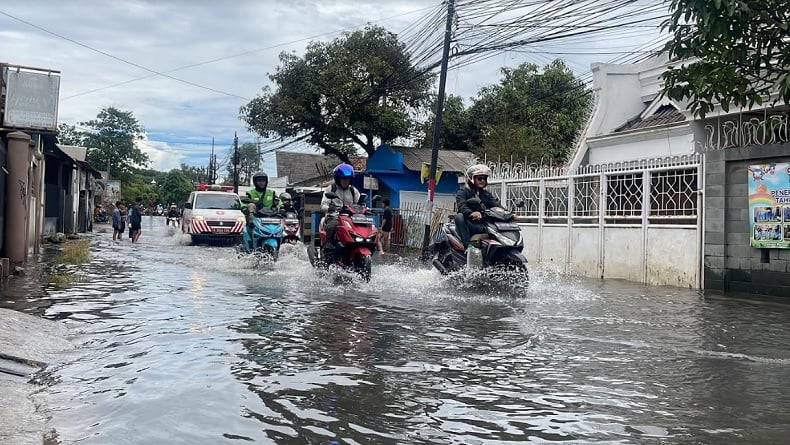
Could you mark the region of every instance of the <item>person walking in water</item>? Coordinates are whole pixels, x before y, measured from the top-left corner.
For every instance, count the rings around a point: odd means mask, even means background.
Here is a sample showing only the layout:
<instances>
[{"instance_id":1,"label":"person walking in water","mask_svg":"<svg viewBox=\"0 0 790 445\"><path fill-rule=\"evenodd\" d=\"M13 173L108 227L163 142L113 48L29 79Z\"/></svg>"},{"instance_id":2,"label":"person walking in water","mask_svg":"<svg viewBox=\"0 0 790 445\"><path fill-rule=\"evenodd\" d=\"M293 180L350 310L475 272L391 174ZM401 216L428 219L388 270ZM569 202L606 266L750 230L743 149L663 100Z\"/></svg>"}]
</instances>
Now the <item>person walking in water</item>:
<instances>
[{"instance_id":1,"label":"person walking in water","mask_svg":"<svg viewBox=\"0 0 790 445\"><path fill-rule=\"evenodd\" d=\"M113 240L116 241L121 240L123 234L125 230L125 224L122 212L122 205L121 201L115 201L115 208L113 211L112 221L113 233Z\"/></svg>"},{"instance_id":2,"label":"person walking in water","mask_svg":"<svg viewBox=\"0 0 790 445\"><path fill-rule=\"evenodd\" d=\"M141 234L142 211L141 209L142 197L138 196L130 209L129 214L130 235L132 239L132 243L137 243Z\"/></svg>"}]
</instances>

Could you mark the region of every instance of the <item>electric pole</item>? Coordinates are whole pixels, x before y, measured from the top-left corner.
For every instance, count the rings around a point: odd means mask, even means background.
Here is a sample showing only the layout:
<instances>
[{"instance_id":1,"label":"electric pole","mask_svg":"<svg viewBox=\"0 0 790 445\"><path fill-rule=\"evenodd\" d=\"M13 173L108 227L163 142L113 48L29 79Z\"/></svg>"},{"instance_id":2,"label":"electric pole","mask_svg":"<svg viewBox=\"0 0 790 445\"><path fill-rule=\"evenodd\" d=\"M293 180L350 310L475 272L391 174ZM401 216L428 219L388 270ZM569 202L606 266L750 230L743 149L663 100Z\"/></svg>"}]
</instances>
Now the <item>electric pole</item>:
<instances>
[{"instance_id":1,"label":"electric pole","mask_svg":"<svg viewBox=\"0 0 790 445\"><path fill-rule=\"evenodd\" d=\"M234 143L233 166L233 180L234 192L238 194L239 178L239 174L240 162L238 148L238 140L237 135L234 131Z\"/></svg>"},{"instance_id":2,"label":"electric pole","mask_svg":"<svg viewBox=\"0 0 790 445\"><path fill-rule=\"evenodd\" d=\"M450 45L451 41L452 27L453 20L455 13L455 0L448 0L448 11L441 64L438 95L436 111L435 123L433 131L431 161L428 185L428 200L426 206L426 217L424 235L422 250L422 258L427 260L428 250L428 246L430 242L430 225L432 220L434 199L436 184L435 178L437 170L439 143L442 126L443 111Z\"/></svg>"},{"instance_id":3,"label":"electric pole","mask_svg":"<svg viewBox=\"0 0 790 445\"><path fill-rule=\"evenodd\" d=\"M215 170L214 149L214 137L212 137L212 141L211 152L209 163L209 176L208 183L212 186L215 182L215 173L214 168Z\"/></svg>"}]
</instances>

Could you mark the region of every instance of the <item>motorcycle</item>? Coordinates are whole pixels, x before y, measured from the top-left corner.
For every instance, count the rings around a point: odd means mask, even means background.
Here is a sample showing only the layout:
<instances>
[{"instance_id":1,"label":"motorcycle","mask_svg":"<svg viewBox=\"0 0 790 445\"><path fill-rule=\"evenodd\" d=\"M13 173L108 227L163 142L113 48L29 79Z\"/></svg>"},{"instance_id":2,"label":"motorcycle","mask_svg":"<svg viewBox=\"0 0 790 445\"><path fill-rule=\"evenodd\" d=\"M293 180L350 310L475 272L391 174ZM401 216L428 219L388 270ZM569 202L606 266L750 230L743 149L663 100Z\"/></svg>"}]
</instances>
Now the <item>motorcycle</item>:
<instances>
[{"instance_id":1,"label":"motorcycle","mask_svg":"<svg viewBox=\"0 0 790 445\"><path fill-rule=\"evenodd\" d=\"M107 211L102 210L94 216L94 222L97 223L107 223L109 222L109 218L106 212Z\"/></svg>"},{"instance_id":2,"label":"motorcycle","mask_svg":"<svg viewBox=\"0 0 790 445\"><path fill-rule=\"evenodd\" d=\"M283 242L294 245L298 244L300 241L300 230L301 224L297 212L289 210L282 212L284 228L284 237Z\"/></svg>"},{"instance_id":3,"label":"motorcycle","mask_svg":"<svg viewBox=\"0 0 790 445\"><path fill-rule=\"evenodd\" d=\"M172 224L175 227L180 227L180 217L176 216L168 216L166 220L166 225L169 226Z\"/></svg>"},{"instance_id":4,"label":"motorcycle","mask_svg":"<svg viewBox=\"0 0 790 445\"><path fill-rule=\"evenodd\" d=\"M436 233L428 250L433 255L432 264L441 274L445 275L462 270L481 270L495 277L503 278L510 283L522 285L528 283L527 261L522 253L523 243L520 227L514 222L515 216L508 210L501 207L483 209L479 199L475 197L467 201L471 208L480 208L486 232L471 235L469 248L465 250L454 221L445 222ZM521 201L516 207L524 206Z\"/></svg>"},{"instance_id":5,"label":"motorcycle","mask_svg":"<svg viewBox=\"0 0 790 445\"><path fill-rule=\"evenodd\" d=\"M284 234L284 230L282 222L282 217L273 209L264 208L256 211L252 219L252 227L245 223L242 235L242 243L238 250L239 253L252 254L258 256L260 260L276 261L278 257L280 247L283 241Z\"/></svg>"},{"instance_id":6,"label":"motorcycle","mask_svg":"<svg viewBox=\"0 0 790 445\"><path fill-rule=\"evenodd\" d=\"M336 265L346 270L356 273L365 281L370 281L371 275L372 253L376 247L379 234L365 204L366 195L362 193L357 204L346 207L335 193L328 192L324 195L333 201L330 207L330 213L339 220L335 233L336 245L334 249L327 249L327 233L324 225L326 218L322 219L319 225L319 231L320 237L315 240L315 244L308 247L308 257L313 267L326 269L331 265Z\"/></svg>"}]
</instances>

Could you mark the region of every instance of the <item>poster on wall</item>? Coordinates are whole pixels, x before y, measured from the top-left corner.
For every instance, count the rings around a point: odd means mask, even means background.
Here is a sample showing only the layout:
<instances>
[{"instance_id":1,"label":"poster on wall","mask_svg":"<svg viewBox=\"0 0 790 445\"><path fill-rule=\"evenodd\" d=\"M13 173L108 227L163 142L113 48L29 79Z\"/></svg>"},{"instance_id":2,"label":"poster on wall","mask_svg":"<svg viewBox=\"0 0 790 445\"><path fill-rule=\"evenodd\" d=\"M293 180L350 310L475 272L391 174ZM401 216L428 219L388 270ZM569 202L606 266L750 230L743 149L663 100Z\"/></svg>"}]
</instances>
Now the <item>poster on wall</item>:
<instances>
[{"instance_id":1,"label":"poster on wall","mask_svg":"<svg viewBox=\"0 0 790 445\"><path fill-rule=\"evenodd\" d=\"M754 165L748 167L750 238L750 245L755 248L790 248L790 163L772 163L768 164Z\"/></svg>"}]
</instances>

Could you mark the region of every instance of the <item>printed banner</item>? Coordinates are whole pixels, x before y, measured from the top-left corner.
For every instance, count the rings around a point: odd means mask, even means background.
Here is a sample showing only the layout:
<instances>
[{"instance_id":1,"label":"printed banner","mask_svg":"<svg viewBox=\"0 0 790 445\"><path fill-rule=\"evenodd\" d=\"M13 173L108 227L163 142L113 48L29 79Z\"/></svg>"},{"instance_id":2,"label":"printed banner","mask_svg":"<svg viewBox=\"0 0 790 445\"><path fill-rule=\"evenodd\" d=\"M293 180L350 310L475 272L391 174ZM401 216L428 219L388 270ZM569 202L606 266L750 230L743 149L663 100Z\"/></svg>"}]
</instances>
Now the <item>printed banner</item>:
<instances>
[{"instance_id":1,"label":"printed banner","mask_svg":"<svg viewBox=\"0 0 790 445\"><path fill-rule=\"evenodd\" d=\"M749 191L750 239L751 246L755 248L790 248L790 163L770 163L772 164L754 165L749 167L749 178L748 183Z\"/></svg>"}]
</instances>

